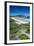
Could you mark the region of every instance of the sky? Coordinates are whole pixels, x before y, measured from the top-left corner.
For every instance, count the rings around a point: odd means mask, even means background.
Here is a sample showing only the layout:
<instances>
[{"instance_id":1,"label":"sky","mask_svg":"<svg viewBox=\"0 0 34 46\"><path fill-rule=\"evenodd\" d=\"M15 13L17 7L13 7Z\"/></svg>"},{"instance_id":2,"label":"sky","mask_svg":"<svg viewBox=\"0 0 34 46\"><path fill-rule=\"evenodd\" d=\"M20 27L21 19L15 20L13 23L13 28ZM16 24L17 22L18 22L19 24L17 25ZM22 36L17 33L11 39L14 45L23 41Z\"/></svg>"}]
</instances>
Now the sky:
<instances>
[{"instance_id":1,"label":"sky","mask_svg":"<svg viewBox=\"0 0 34 46\"><path fill-rule=\"evenodd\" d=\"M9 12L10 16L22 15L23 16L29 16L30 14L30 7L28 6L10 6L9 8Z\"/></svg>"}]
</instances>

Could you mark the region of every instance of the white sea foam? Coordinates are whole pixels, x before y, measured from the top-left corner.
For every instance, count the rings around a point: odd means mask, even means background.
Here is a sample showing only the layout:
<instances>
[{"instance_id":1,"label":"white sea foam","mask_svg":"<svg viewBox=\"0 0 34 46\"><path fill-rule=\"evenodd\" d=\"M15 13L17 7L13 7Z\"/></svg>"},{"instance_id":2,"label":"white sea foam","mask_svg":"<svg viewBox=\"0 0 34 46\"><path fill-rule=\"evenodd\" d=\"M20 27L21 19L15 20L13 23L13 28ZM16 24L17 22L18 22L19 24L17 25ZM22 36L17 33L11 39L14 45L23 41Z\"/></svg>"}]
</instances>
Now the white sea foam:
<instances>
[{"instance_id":1,"label":"white sea foam","mask_svg":"<svg viewBox=\"0 0 34 46\"><path fill-rule=\"evenodd\" d=\"M12 17L10 18L15 20L17 24L22 24L20 23L27 24L29 21L29 19L26 19L18 17Z\"/></svg>"}]
</instances>

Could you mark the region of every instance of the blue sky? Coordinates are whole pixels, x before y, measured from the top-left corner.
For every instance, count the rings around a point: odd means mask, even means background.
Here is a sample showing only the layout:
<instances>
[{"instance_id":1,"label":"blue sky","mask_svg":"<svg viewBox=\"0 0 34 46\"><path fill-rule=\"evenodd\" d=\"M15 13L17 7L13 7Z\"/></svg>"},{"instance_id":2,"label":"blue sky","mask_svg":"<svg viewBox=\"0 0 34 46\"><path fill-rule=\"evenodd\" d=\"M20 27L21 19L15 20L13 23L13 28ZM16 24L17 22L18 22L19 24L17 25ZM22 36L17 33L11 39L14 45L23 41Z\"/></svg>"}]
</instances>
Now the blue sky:
<instances>
[{"instance_id":1,"label":"blue sky","mask_svg":"<svg viewBox=\"0 0 34 46\"><path fill-rule=\"evenodd\" d=\"M10 6L9 9L9 14L12 16L20 15L29 16L30 14L30 7L28 6Z\"/></svg>"}]
</instances>

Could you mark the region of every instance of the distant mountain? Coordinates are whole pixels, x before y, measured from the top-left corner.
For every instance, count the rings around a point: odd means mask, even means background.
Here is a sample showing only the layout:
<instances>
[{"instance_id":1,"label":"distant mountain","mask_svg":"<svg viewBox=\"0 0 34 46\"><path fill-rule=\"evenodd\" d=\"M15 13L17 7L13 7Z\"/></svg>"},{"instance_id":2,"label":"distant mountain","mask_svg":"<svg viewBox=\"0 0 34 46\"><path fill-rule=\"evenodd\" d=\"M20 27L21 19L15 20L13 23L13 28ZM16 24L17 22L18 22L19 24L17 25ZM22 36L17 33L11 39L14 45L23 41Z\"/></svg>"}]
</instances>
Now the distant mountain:
<instances>
[{"instance_id":1,"label":"distant mountain","mask_svg":"<svg viewBox=\"0 0 34 46\"><path fill-rule=\"evenodd\" d=\"M18 15L17 16L25 18L28 18L29 20L30 16Z\"/></svg>"},{"instance_id":2,"label":"distant mountain","mask_svg":"<svg viewBox=\"0 0 34 46\"><path fill-rule=\"evenodd\" d=\"M27 18L30 18L30 16L27 16Z\"/></svg>"},{"instance_id":3,"label":"distant mountain","mask_svg":"<svg viewBox=\"0 0 34 46\"><path fill-rule=\"evenodd\" d=\"M30 16L18 15L17 15L13 17L19 17L28 18L29 20Z\"/></svg>"}]
</instances>

